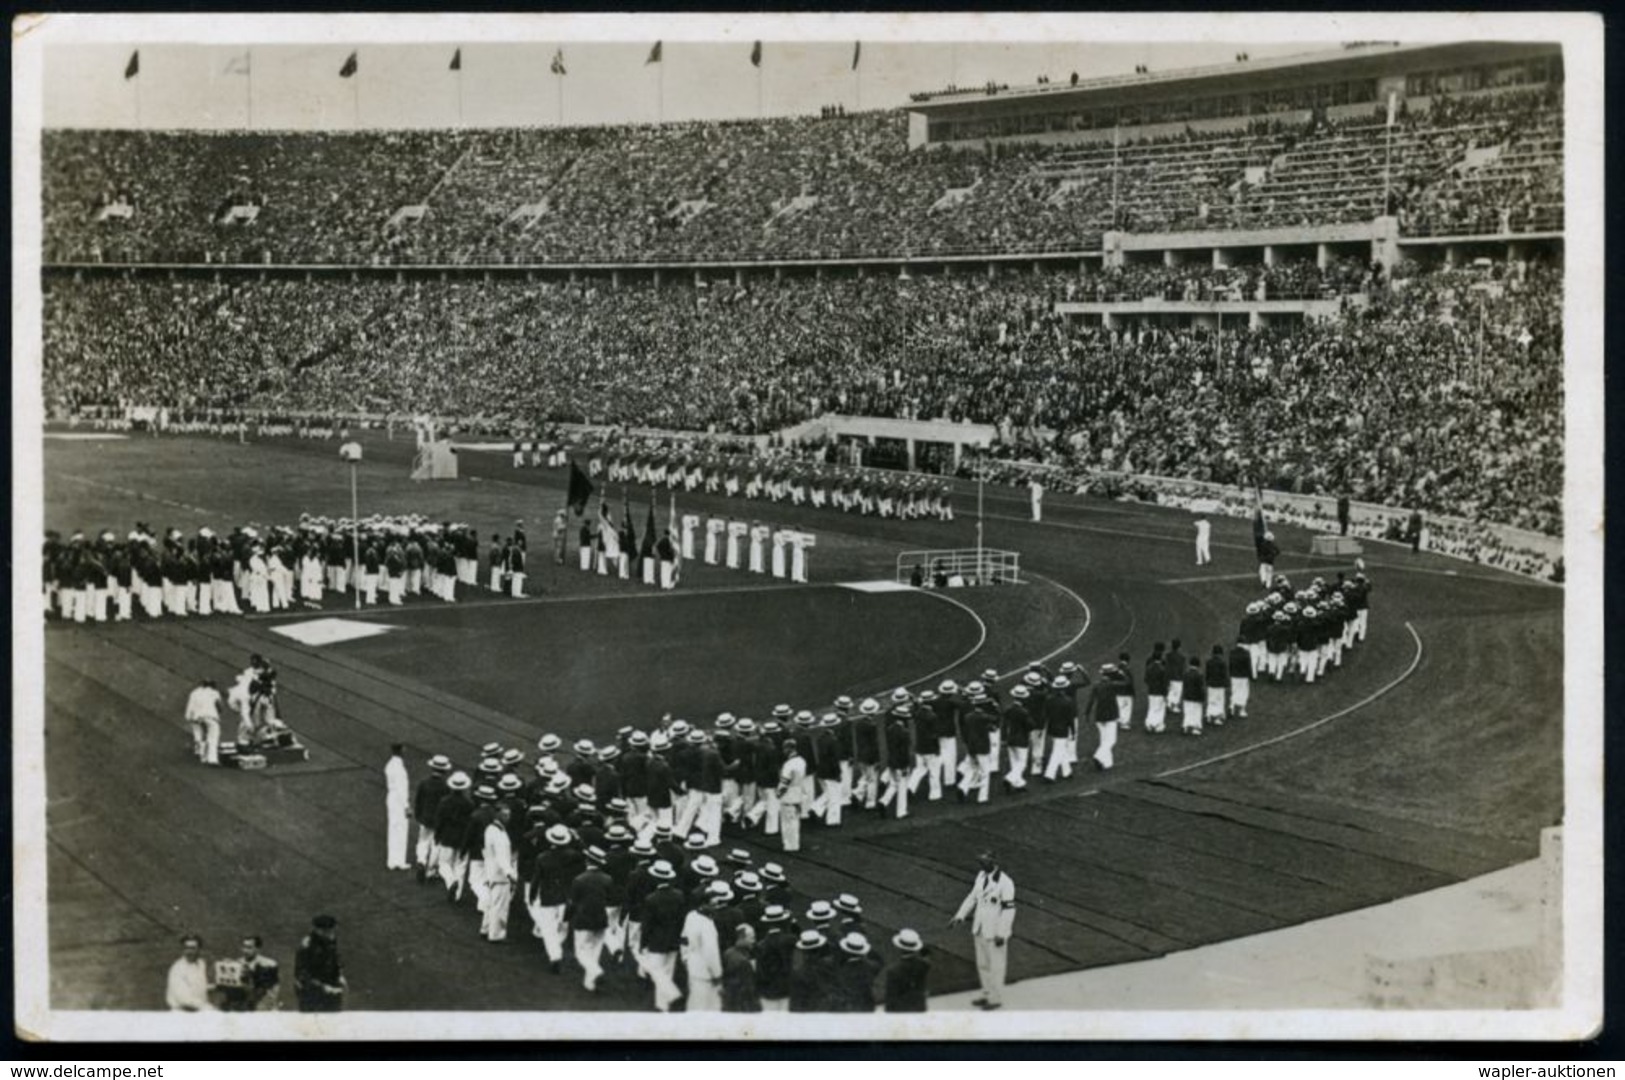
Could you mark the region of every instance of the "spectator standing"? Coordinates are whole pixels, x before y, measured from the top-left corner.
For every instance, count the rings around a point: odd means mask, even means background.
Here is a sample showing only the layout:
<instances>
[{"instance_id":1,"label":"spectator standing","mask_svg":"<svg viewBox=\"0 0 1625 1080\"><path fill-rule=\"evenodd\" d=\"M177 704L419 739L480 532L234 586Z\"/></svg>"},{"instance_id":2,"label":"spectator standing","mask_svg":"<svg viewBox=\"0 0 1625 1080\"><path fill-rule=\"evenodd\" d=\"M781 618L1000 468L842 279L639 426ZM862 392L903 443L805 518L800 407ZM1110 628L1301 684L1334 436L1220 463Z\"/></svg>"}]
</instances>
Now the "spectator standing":
<instances>
[{"instance_id":1,"label":"spectator standing","mask_svg":"<svg viewBox=\"0 0 1625 1080\"><path fill-rule=\"evenodd\" d=\"M201 762L210 765L219 765L218 750L220 739L219 710L221 695L214 680L205 678L190 692L184 716L191 727L195 752Z\"/></svg>"}]
</instances>

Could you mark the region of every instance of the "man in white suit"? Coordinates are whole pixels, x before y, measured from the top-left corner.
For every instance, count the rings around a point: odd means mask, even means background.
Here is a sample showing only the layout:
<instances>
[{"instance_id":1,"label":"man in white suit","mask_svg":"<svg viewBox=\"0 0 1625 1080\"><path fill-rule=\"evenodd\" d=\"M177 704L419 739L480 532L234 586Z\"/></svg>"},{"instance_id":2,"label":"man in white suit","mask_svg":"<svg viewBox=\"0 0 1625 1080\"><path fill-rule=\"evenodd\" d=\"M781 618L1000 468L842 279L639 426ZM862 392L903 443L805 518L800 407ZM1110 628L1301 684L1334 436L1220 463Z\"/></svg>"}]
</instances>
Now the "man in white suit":
<instances>
[{"instance_id":1,"label":"man in white suit","mask_svg":"<svg viewBox=\"0 0 1625 1080\"><path fill-rule=\"evenodd\" d=\"M987 851L979 856L980 871L972 888L949 925L958 925L971 918L978 973L982 994L972 1004L989 1011L1001 1008L1006 973L1008 948L1015 911L1015 889L1011 877L1001 871L993 852Z\"/></svg>"}]
</instances>

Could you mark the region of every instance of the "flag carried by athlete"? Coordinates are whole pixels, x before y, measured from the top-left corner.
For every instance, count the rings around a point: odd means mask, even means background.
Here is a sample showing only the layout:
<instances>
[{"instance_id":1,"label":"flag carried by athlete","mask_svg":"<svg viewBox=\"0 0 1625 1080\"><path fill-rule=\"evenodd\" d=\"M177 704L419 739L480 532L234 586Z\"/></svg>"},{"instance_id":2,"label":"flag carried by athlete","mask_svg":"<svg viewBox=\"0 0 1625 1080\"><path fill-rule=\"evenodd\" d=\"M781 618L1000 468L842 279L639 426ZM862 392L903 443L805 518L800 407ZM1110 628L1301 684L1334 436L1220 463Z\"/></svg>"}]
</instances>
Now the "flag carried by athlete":
<instances>
[{"instance_id":1,"label":"flag carried by athlete","mask_svg":"<svg viewBox=\"0 0 1625 1080\"><path fill-rule=\"evenodd\" d=\"M572 459L570 463L570 476L567 497L567 504L578 517L583 515L594 490L594 486L577 464Z\"/></svg>"}]
</instances>

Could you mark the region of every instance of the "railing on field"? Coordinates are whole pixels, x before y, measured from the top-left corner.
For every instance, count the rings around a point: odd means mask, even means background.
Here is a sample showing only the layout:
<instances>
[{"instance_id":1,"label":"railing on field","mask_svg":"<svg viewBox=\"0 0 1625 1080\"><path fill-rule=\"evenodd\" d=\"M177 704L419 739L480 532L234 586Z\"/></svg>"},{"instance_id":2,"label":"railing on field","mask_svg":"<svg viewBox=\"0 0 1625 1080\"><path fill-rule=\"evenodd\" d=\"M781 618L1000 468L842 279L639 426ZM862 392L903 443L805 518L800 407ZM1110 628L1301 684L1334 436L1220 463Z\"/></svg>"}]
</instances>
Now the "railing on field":
<instances>
[{"instance_id":1,"label":"railing on field","mask_svg":"<svg viewBox=\"0 0 1625 1080\"><path fill-rule=\"evenodd\" d=\"M896 582L903 584L911 583L918 569L922 584L933 586L944 584L949 587L992 584L1021 584L1019 552L984 547L979 548L904 551L898 555L896 565Z\"/></svg>"}]
</instances>

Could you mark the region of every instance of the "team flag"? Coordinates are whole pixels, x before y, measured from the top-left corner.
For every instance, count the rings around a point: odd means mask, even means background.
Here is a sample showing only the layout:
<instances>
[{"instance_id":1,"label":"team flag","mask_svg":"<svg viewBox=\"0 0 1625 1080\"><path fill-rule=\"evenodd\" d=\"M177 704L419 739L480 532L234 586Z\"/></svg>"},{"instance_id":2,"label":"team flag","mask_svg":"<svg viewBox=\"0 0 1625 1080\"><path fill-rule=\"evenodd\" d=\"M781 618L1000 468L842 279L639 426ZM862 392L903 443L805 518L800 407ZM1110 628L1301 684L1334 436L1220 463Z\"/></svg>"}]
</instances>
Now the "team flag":
<instances>
[{"instance_id":1,"label":"team flag","mask_svg":"<svg viewBox=\"0 0 1625 1080\"><path fill-rule=\"evenodd\" d=\"M587 505L594 490L594 486L576 463L572 459L567 498L567 504L578 517L584 514Z\"/></svg>"},{"instance_id":2,"label":"team flag","mask_svg":"<svg viewBox=\"0 0 1625 1080\"><path fill-rule=\"evenodd\" d=\"M460 46L454 53L449 66L449 70L454 71L460 71L462 67L461 54Z\"/></svg>"},{"instance_id":3,"label":"team flag","mask_svg":"<svg viewBox=\"0 0 1625 1080\"><path fill-rule=\"evenodd\" d=\"M647 66L649 64L660 63L662 60L662 41L657 41L653 46L645 62Z\"/></svg>"},{"instance_id":4,"label":"team flag","mask_svg":"<svg viewBox=\"0 0 1625 1080\"><path fill-rule=\"evenodd\" d=\"M562 47L556 51L551 63L550 69L555 75L563 76L567 74L562 51Z\"/></svg>"},{"instance_id":5,"label":"team flag","mask_svg":"<svg viewBox=\"0 0 1625 1080\"><path fill-rule=\"evenodd\" d=\"M139 60L139 50L134 50L127 63L124 73L124 78L127 80L133 78L139 74L140 67Z\"/></svg>"},{"instance_id":6,"label":"team flag","mask_svg":"<svg viewBox=\"0 0 1625 1080\"><path fill-rule=\"evenodd\" d=\"M642 560L654 560L657 556L657 539L656 534L657 528L654 507L653 492L650 500L640 555Z\"/></svg>"},{"instance_id":7,"label":"team flag","mask_svg":"<svg viewBox=\"0 0 1625 1080\"><path fill-rule=\"evenodd\" d=\"M353 51L346 60L340 70L339 75L343 78L349 78L355 75L358 69L358 53Z\"/></svg>"},{"instance_id":8,"label":"team flag","mask_svg":"<svg viewBox=\"0 0 1625 1080\"><path fill-rule=\"evenodd\" d=\"M856 70L859 65L861 53L861 41L854 42L854 49L851 64L851 69Z\"/></svg>"},{"instance_id":9,"label":"team flag","mask_svg":"<svg viewBox=\"0 0 1625 1080\"><path fill-rule=\"evenodd\" d=\"M750 61L752 65L759 68L762 61L762 44L759 40L754 42L750 56Z\"/></svg>"},{"instance_id":10,"label":"team flag","mask_svg":"<svg viewBox=\"0 0 1625 1080\"><path fill-rule=\"evenodd\" d=\"M622 549L630 560L637 560L639 553L637 533L630 512L630 501L623 490L623 502Z\"/></svg>"}]
</instances>

